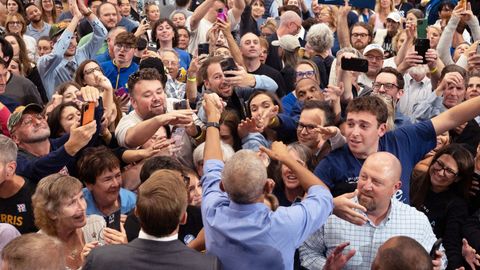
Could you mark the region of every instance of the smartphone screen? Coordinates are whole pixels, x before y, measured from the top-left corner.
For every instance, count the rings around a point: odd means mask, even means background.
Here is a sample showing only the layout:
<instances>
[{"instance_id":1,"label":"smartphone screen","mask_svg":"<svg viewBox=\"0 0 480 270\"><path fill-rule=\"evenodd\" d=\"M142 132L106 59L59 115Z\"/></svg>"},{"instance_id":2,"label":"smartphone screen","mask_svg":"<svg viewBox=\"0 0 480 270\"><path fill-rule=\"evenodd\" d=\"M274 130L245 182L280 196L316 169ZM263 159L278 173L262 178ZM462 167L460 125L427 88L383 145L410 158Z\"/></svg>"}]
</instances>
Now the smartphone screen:
<instances>
[{"instance_id":1,"label":"smartphone screen","mask_svg":"<svg viewBox=\"0 0 480 270\"><path fill-rule=\"evenodd\" d=\"M359 58L349 58L351 59L342 58L341 61L341 68L344 70L354 71L361 72L368 72L368 60Z\"/></svg>"},{"instance_id":2,"label":"smartphone screen","mask_svg":"<svg viewBox=\"0 0 480 270\"><path fill-rule=\"evenodd\" d=\"M209 52L209 43L201 43L199 44L198 45L198 49L197 53L199 57L201 55L203 54L207 54L208 56Z\"/></svg>"},{"instance_id":3,"label":"smartphone screen","mask_svg":"<svg viewBox=\"0 0 480 270\"><path fill-rule=\"evenodd\" d=\"M120 231L120 223L121 213L120 208L119 210L106 217L106 224L108 228L110 228Z\"/></svg>"},{"instance_id":4,"label":"smartphone screen","mask_svg":"<svg viewBox=\"0 0 480 270\"><path fill-rule=\"evenodd\" d=\"M425 58L425 55L428 50L429 48L430 50L430 41L427 39L417 39L415 42L415 51L417 51L418 55L422 56L423 58L423 64L426 64L427 62Z\"/></svg>"}]
</instances>

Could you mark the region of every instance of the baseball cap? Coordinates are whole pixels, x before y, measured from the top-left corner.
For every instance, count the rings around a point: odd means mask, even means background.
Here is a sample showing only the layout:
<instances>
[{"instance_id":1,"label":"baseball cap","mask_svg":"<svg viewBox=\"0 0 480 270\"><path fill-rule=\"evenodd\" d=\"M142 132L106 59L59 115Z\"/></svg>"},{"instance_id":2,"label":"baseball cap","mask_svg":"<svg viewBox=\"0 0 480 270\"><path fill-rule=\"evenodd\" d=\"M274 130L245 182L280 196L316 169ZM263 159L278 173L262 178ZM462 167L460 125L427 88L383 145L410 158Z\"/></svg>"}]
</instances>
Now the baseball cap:
<instances>
[{"instance_id":1,"label":"baseball cap","mask_svg":"<svg viewBox=\"0 0 480 270\"><path fill-rule=\"evenodd\" d=\"M40 105L33 103L32 103L25 106L18 106L10 116L8 120L7 127L10 133L12 133L14 127L18 124L19 124L24 114L31 112L38 113L42 113L43 109Z\"/></svg>"},{"instance_id":2,"label":"baseball cap","mask_svg":"<svg viewBox=\"0 0 480 270\"><path fill-rule=\"evenodd\" d=\"M284 35L277 40L273 41L272 40L272 45L275 46L279 46L285 50L290 52L294 52L296 48L297 48L301 47L300 43L297 37L287 34L288 35Z\"/></svg>"},{"instance_id":3,"label":"baseball cap","mask_svg":"<svg viewBox=\"0 0 480 270\"><path fill-rule=\"evenodd\" d=\"M387 19L390 19L396 22L397 23L399 23L401 20L401 15L397 12L390 12L388 16L387 15Z\"/></svg>"},{"instance_id":4,"label":"baseball cap","mask_svg":"<svg viewBox=\"0 0 480 270\"><path fill-rule=\"evenodd\" d=\"M380 52L383 56L384 52L383 48L380 45L376 44L369 44L369 45L365 47L363 54L364 55L366 55L368 52L373 51L375 50Z\"/></svg>"}]
</instances>

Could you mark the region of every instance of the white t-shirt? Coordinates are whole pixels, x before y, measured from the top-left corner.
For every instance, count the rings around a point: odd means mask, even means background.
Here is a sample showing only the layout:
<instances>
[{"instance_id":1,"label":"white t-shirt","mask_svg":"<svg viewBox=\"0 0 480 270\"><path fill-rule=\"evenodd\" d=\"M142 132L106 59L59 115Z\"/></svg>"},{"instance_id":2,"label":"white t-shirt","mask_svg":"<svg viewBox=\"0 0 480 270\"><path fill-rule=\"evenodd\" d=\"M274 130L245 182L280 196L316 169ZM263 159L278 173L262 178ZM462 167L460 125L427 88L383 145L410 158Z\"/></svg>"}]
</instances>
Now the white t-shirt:
<instances>
[{"instance_id":1,"label":"white t-shirt","mask_svg":"<svg viewBox=\"0 0 480 270\"><path fill-rule=\"evenodd\" d=\"M191 32L190 25L191 15L186 21L186 25L188 29L191 33L190 43L188 47L188 52L193 55L197 49L198 44L205 43L207 42L207 36L208 32L214 23L211 22L204 18L201 19L196 30ZM231 30L235 29L238 23L235 18L231 9L227 13L228 19L231 25Z\"/></svg>"}]
</instances>

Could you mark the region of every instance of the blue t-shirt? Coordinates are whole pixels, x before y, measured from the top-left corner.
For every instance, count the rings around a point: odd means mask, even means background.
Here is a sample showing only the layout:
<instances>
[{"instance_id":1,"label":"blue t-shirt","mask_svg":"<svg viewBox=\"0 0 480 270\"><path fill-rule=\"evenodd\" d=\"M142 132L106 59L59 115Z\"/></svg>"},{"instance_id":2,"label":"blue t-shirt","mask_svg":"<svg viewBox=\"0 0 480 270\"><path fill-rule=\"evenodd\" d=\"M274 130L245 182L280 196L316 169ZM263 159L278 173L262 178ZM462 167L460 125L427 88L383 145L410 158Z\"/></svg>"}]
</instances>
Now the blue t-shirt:
<instances>
[{"instance_id":1,"label":"blue t-shirt","mask_svg":"<svg viewBox=\"0 0 480 270\"><path fill-rule=\"evenodd\" d=\"M401 177L402 185L401 189L397 192L396 197L400 200L409 203L410 176L415 165L431 150L436 146L436 134L432 122L429 120L412 125L407 125L386 133L379 141L379 147L378 151L383 151L391 153L397 157L400 161L402 166L402 173ZM347 144L345 146L332 152L316 166L314 174L330 187L334 197L345 193L354 191L356 187L360 170L363 164L364 160L355 158Z\"/></svg>"},{"instance_id":2,"label":"blue t-shirt","mask_svg":"<svg viewBox=\"0 0 480 270\"><path fill-rule=\"evenodd\" d=\"M135 207L136 203L136 194L130 191L120 187L119 197L120 197L121 208L120 210L121 214L127 214L132 211ZM86 214L88 215L97 214L95 215L105 216L97 207L94 200L93 195L87 188L83 188L83 192L87 205Z\"/></svg>"}]
</instances>

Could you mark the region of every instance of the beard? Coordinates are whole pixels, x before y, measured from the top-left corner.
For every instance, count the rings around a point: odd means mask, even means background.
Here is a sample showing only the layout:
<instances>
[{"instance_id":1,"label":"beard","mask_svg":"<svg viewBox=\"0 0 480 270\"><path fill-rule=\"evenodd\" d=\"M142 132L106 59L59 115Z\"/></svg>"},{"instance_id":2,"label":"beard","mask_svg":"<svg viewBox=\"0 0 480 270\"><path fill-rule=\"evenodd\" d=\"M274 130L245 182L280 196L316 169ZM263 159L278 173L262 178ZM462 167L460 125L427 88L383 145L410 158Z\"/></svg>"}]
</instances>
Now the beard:
<instances>
[{"instance_id":1,"label":"beard","mask_svg":"<svg viewBox=\"0 0 480 270\"><path fill-rule=\"evenodd\" d=\"M360 205L364 206L367 210L367 212L372 212L376 210L377 208L377 206L373 198L362 194L360 193L358 196L358 201Z\"/></svg>"}]
</instances>

